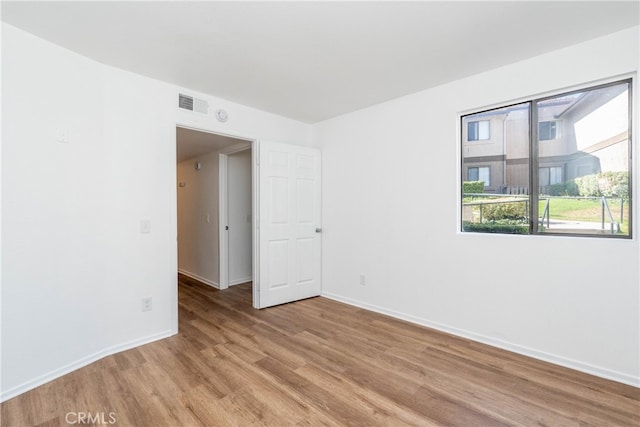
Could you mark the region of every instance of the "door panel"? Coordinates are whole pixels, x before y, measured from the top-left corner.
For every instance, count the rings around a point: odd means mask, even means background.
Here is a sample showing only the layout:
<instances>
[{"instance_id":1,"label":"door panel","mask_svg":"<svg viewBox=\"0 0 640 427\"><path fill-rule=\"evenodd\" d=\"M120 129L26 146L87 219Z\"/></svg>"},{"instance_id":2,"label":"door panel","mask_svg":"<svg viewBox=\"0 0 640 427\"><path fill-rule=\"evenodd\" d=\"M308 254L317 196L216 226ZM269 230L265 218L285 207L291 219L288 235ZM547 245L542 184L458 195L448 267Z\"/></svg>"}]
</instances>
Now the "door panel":
<instances>
[{"instance_id":1,"label":"door panel","mask_svg":"<svg viewBox=\"0 0 640 427\"><path fill-rule=\"evenodd\" d=\"M321 290L321 234L315 230L321 228L321 182L321 159L319 150L305 147L271 142L259 141L259 260L260 270L257 288L259 303L258 307L262 308L320 295Z\"/></svg>"}]
</instances>

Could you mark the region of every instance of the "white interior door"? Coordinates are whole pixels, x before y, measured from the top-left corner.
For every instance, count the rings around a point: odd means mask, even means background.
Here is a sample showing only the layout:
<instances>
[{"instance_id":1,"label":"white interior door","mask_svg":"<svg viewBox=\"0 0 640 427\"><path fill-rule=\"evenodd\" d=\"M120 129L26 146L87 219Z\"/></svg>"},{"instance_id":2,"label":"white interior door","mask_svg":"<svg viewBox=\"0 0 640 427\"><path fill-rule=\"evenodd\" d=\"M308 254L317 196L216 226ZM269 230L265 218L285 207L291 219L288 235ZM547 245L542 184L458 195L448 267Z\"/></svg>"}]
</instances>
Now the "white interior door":
<instances>
[{"instance_id":1,"label":"white interior door","mask_svg":"<svg viewBox=\"0 0 640 427\"><path fill-rule=\"evenodd\" d=\"M259 270L257 292L257 307L262 308L320 295L321 285L321 157L318 149L264 141L260 141L258 145L259 222L258 234L259 248Z\"/></svg>"}]
</instances>

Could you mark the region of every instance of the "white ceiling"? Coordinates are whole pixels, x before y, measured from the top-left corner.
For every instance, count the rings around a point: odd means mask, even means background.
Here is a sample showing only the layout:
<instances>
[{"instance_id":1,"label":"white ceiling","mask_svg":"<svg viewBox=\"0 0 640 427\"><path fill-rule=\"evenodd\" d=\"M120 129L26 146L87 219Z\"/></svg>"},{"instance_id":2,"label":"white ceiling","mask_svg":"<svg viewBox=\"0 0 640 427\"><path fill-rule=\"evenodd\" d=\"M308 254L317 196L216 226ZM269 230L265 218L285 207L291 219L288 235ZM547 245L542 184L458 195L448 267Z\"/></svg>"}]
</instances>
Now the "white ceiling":
<instances>
[{"instance_id":1,"label":"white ceiling","mask_svg":"<svg viewBox=\"0 0 640 427\"><path fill-rule=\"evenodd\" d=\"M501 1L495 2L473 1L350 2L320 1L257 2L235 1L228 2L148 1L137 2L93 1L52 2L2 1L2 20L69 49L107 64L308 123L313 123L374 104L633 26L639 23L639 0L621 2Z\"/></svg>"},{"instance_id":2,"label":"white ceiling","mask_svg":"<svg viewBox=\"0 0 640 427\"><path fill-rule=\"evenodd\" d=\"M177 163L214 151L223 151L231 147L249 147L251 142L221 135L203 132L185 128L177 127L176 133L177 149Z\"/></svg>"}]
</instances>

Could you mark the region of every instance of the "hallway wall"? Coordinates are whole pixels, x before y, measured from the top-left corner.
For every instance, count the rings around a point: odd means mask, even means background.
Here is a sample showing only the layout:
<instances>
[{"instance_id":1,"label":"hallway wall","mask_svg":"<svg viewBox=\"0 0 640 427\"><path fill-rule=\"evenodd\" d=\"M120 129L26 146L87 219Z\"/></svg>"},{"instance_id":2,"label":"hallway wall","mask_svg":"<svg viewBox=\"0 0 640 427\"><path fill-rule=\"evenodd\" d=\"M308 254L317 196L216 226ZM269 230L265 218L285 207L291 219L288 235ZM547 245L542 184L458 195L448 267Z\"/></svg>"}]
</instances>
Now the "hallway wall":
<instances>
[{"instance_id":1,"label":"hallway wall","mask_svg":"<svg viewBox=\"0 0 640 427\"><path fill-rule=\"evenodd\" d=\"M178 186L177 191L178 217L178 271L212 286L218 288L220 275L219 268L219 151L214 151L179 163L177 167ZM197 162L201 164L200 170L196 170L193 165Z\"/></svg>"}]
</instances>

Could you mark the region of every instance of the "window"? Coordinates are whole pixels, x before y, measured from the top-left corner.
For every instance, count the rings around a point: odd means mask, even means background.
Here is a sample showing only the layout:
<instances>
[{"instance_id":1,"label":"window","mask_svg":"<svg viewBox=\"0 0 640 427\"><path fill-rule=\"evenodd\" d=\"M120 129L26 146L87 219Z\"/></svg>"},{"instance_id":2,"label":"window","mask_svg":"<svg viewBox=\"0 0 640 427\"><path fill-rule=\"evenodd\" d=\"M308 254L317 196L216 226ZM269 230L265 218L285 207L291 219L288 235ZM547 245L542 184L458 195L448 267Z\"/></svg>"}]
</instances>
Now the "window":
<instances>
[{"instance_id":1,"label":"window","mask_svg":"<svg viewBox=\"0 0 640 427\"><path fill-rule=\"evenodd\" d=\"M468 181L483 181L485 186L490 186L490 167L469 167L467 173L467 177Z\"/></svg>"},{"instance_id":2,"label":"window","mask_svg":"<svg viewBox=\"0 0 640 427\"><path fill-rule=\"evenodd\" d=\"M473 121L467 123L467 140L470 141L486 140L490 139L490 120L483 120L481 121Z\"/></svg>"},{"instance_id":3,"label":"window","mask_svg":"<svg viewBox=\"0 0 640 427\"><path fill-rule=\"evenodd\" d=\"M461 116L461 128L467 130L467 141L489 139L489 124L493 123L500 131L493 136L493 143L462 149L461 227L464 232L478 232L512 234L565 235L630 238L632 234L631 149L631 86L633 80L629 79L483 111ZM554 144L540 143L554 139ZM476 182L484 180L484 186Z\"/></svg>"},{"instance_id":4,"label":"window","mask_svg":"<svg viewBox=\"0 0 640 427\"><path fill-rule=\"evenodd\" d=\"M552 140L556 139L560 137L560 121L543 121L539 122L538 127L538 135L540 141Z\"/></svg>"},{"instance_id":5,"label":"window","mask_svg":"<svg viewBox=\"0 0 640 427\"><path fill-rule=\"evenodd\" d=\"M562 183L562 167L545 167L543 168L539 168L539 186L541 187L553 185Z\"/></svg>"}]
</instances>

